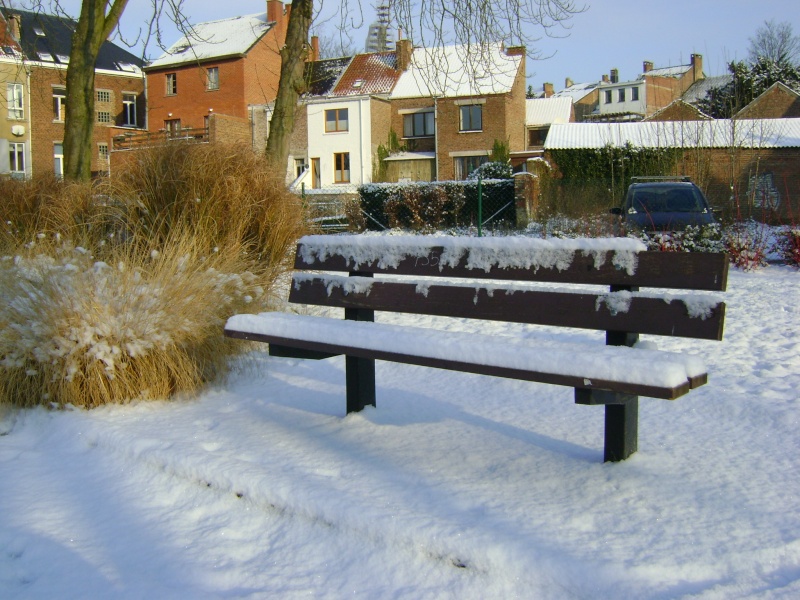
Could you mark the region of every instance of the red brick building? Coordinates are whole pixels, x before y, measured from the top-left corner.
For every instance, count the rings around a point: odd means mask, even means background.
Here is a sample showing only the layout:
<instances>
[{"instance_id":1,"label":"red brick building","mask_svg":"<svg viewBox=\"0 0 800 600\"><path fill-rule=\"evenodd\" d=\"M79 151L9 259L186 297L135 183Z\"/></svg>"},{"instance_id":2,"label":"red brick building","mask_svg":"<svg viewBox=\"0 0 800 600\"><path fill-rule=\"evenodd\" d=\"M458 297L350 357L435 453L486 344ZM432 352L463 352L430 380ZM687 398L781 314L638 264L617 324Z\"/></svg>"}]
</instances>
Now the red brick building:
<instances>
[{"instance_id":1,"label":"red brick building","mask_svg":"<svg viewBox=\"0 0 800 600\"><path fill-rule=\"evenodd\" d=\"M249 117L249 107L272 102L276 95L280 72L280 49L284 44L290 8L278 0L266 0L266 13L196 24L191 39L183 37L164 54L144 68L147 78L148 102L148 131L153 132L162 130L173 136L186 129L208 128L210 115L218 114L245 119Z\"/></svg>"}]
</instances>

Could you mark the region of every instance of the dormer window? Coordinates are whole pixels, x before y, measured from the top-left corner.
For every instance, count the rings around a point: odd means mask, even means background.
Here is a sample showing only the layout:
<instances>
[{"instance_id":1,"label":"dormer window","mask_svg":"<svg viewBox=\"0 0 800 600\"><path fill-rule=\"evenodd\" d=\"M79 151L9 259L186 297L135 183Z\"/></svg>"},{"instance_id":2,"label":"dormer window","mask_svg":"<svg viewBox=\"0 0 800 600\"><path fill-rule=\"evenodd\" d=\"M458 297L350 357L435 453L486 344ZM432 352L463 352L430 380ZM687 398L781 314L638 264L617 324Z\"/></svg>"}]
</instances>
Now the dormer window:
<instances>
[{"instance_id":1,"label":"dormer window","mask_svg":"<svg viewBox=\"0 0 800 600\"><path fill-rule=\"evenodd\" d=\"M40 27L34 27L33 30L36 35L40 37L45 37L45 33L43 29Z\"/></svg>"},{"instance_id":2,"label":"dormer window","mask_svg":"<svg viewBox=\"0 0 800 600\"><path fill-rule=\"evenodd\" d=\"M55 62L53 55L47 52L37 52L37 54L40 60L46 62Z\"/></svg>"},{"instance_id":3,"label":"dormer window","mask_svg":"<svg viewBox=\"0 0 800 600\"><path fill-rule=\"evenodd\" d=\"M352 84L352 88L357 89L361 88L364 84L364 80L362 79L356 79Z\"/></svg>"}]
</instances>

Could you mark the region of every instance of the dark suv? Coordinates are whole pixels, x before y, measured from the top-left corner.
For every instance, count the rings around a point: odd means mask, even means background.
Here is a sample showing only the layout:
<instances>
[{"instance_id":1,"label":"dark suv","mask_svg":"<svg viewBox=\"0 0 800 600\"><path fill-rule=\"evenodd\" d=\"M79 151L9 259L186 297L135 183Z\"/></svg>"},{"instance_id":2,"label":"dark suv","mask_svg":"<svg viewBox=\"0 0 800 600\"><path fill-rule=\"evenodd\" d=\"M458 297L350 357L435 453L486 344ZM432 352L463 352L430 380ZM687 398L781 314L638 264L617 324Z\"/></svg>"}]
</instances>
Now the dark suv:
<instances>
[{"instance_id":1,"label":"dark suv","mask_svg":"<svg viewBox=\"0 0 800 600\"><path fill-rule=\"evenodd\" d=\"M678 178L633 177L622 208L612 208L611 212L622 217L623 222L628 228L655 231L670 231L683 230L689 225L708 225L716 222L713 212L701 190L686 177Z\"/></svg>"}]
</instances>

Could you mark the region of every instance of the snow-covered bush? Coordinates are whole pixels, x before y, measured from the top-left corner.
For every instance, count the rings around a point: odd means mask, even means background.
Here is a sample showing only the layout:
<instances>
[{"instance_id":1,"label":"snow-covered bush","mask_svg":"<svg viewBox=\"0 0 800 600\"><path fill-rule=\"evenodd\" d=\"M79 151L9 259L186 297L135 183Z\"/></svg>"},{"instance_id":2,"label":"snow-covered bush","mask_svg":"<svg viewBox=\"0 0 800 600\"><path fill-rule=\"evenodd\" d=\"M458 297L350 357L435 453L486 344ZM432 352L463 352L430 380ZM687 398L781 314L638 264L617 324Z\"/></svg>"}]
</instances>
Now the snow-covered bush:
<instances>
[{"instance_id":1,"label":"snow-covered bush","mask_svg":"<svg viewBox=\"0 0 800 600\"><path fill-rule=\"evenodd\" d=\"M788 227L778 232L777 237L775 250L784 261L788 264L796 267L800 267L800 228L796 227Z\"/></svg>"},{"instance_id":2,"label":"snow-covered bush","mask_svg":"<svg viewBox=\"0 0 800 600\"><path fill-rule=\"evenodd\" d=\"M486 179L511 179L513 176L512 168L510 164L501 162L487 162L479 166L468 175L467 179L471 180Z\"/></svg>"},{"instance_id":3,"label":"snow-covered bush","mask_svg":"<svg viewBox=\"0 0 800 600\"><path fill-rule=\"evenodd\" d=\"M0 208L6 226L0 241L0 401L21 405L72 405L88 407L143 398L166 399L179 392L192 391L223 372L231 353L244 350L246 345L229 341L221 334L225 320L235 312L258 312L267 308L273 282L289 265L289 251L305 228L300 201L286 191L282 177L271 173L265 160L246 149L228 146L174 144L134 154L128 171L115 173L115 180L85 186L56 182L30 182L13 188L13 202Z\"/></svg>"}]
</instances>

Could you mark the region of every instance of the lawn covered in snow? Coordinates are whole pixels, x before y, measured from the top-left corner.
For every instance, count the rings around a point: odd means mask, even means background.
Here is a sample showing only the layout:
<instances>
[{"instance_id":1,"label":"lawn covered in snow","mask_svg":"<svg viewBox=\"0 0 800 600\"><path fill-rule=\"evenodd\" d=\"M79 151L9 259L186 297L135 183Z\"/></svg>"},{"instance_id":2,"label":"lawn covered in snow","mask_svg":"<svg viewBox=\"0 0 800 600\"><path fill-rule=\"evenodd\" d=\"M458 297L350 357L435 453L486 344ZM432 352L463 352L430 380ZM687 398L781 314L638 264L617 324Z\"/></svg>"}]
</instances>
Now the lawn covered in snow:
<instances>
[{"instance_id":1,"label":"lawn covered in snow","mask_svg":"<svg viewBox=\"0 0 800 600\"><path fill-rule=\"evenodd\" d=\"M0 599L143 598L149 599L288 598L715 598L800 598L800 273L790 268L773 266L753 273L730 272L724 342L657 338L659 348L701 356L709 368L709 383L674 402L644 398L640 402L639 452L623 463L602 463L603 408L574 405L571 389L379 362L377 368L378 407L344 418L344 358L316 362L271 358L259 351L246 356L232 376L195 398L73 411L30 410L3 415L0 430ZM477 328L483 333L531 335L535 328L499 323ZM438 325L457 331L476 331L476 325L448 319ZM427 324L419 317L391 316L385 322ZM600 334L573 332L557 336L559 342Z\"/></svg>"}]
</instances>

